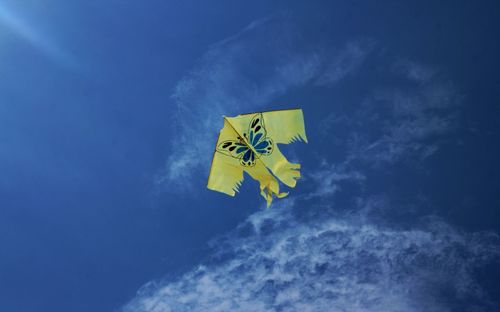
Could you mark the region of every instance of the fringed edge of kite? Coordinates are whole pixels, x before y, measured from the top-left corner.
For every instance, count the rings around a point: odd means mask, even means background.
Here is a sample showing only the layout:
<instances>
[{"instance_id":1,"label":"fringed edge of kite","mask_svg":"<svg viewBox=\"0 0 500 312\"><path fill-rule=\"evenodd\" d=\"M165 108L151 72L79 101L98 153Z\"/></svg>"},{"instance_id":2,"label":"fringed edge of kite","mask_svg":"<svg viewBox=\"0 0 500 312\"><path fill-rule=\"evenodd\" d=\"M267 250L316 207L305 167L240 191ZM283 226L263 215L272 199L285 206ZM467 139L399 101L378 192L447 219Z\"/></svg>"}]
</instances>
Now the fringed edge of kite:
<instances>
[{"instance_id":1,"label":"fringed edge of kite","mask_svg":"<svg viewBox=\"0 0 500 312\"><path fill-rule=\"evenodd\" d=\"M236 181L236 183L232 188L232 190L236 193L238 193L240 188L243 183L244 179L240 179L242 180Z\"/></svg>"},{"instance_id":2,"label":"fringed edge of kite","mask_svg":"<svg viewBox=\"0 0 500 312\"><path fill-rule=\"evenodd\" d=\"M296 142L303 142L308 143L306 136L301 134L298 134L294 136L285 144L288 144Z\"/></svg>"},{"instance_id":3,"label":"fringed edge of kite","mask_svg":"<svg viewBox=\"0 0 500 312\"><path fill-rule=\"evenodd\" d=\"M233 197L239 192L239 188L240 188L244 181L244 177L234 182L234 185L230 187L226 188L222 188L214 187L214 186L210 184L210 176L209 179L209 183L207 183L207 188L211 190L223 193Z\"/></svg>"}]
</instances>

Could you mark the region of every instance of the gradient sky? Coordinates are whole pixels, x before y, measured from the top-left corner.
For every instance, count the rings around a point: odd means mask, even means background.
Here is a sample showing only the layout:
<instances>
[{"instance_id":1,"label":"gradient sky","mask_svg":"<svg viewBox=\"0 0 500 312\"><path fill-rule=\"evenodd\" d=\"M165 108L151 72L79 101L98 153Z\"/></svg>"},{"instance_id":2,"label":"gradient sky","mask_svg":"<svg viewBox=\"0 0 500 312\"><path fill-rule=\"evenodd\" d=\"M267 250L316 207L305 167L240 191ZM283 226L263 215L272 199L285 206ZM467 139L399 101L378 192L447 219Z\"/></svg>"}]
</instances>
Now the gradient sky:
<instances>
[{"instance_id":1,"label":"gradient sky","mask_svg":"<svg viewBox=\"0 0 500 312\"><path fill-rule=\"evenodd\" d=\"M42 311L124 311L129 312L206 311L500 311L500 212L500 145L500 6L493 1L415 1L214 1L66 1L60 0L30 1L0 0L0 310L21 312ZM269 210L258 193L258 183L247 177L236 198L205 189L214 144L224 115L297 107L304 111L309 144L297 143L280 147L290 160L301 163L303 178L288 198L275 201Z\"/></svg>"}]
</instances>

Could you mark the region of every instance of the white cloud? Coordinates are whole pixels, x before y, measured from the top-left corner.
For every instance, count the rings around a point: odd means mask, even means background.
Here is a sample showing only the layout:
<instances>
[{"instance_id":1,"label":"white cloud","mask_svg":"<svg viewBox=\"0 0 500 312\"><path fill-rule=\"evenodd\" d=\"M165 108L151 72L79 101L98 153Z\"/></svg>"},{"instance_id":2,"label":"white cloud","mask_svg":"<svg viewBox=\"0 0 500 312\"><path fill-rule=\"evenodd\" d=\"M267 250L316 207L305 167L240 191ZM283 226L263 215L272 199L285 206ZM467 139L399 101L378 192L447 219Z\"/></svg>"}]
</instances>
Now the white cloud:
<instances>
[{"instance_id":1,"label":"white cloud","mask_svg":"<svg viewBox=\"0 0 500 312\"><path fill-rule=\"evenodd\" d=\"M377 139L364 146L358 146L358 157L368 159L374 163L387 162L395 162L404 156L411 155L415 158L423 158L432 155L438 148L437 142L439 138L448 133L455 128L458 111L455 109L462 100L454 89L448 85L433 81L408 91L403 91L396 89L385 90L377 94L371 99L374 111L382 106L387 106L388 114L373 121L382 129L382 135Z\"/></svg>"},{"instance_id":2,"label":"white cloud","mask_svg":"<svg viewBox=\"0 0 500 312\"><path fill-rule=\"evenodd\" d=\"M332 85L349 75L357 71L371 51L373 50L375 44L373 40L357 40L349 43L334 53L334 56L326 62L324 71L322 73L316 80L316 85Z\"/></svg>"},{"instance_id":3,"label":"white cloud","mask_svg":"<svg viewBox=\"0 0 500 312\"><path fill-rule=\"evenodd\" d=\"M430 80L434 76L436 72L431 68L422 64L413 61L407 60L401 60L394 63L393 68L396 73L403 74L407 78L414 81L419 82L425 82Z\"/></svg>"},{"instance_id":4,"label":"white cloud","mask_svg":"<svg viewBox=\"0 0 500 312\"><path fill-rule=\"evenodd\" d=\"M434 311L451 311L456 309L455 303L467 311L473 308L488 308L488 301L473 277L473 271L500 254L497 236L489 233L463 233L436 219L429 220L423 225L407 229L393 228L368 222L359 214L347 216L335 215L323 215L308 222L297 218L293 210L305 208L285 201L280 205L253 215L233 233L214 243L218 253L213 263L200 266L177 279L154 285L150 284L139 292L137 297L124 308L126 312L203 311ZM480 299L481 304L475 307L470 299ZM251 232L245 236L238 233ZM311 205L310 210L317 208Z\"/></svg>"},{"instance_id":5,"label":"white cloud","mask_svg":"<svg viewBox=\"0 0 500 312\"><path fill-rule=\"evenodd\" d=\"M369 93L354 114L348 115L335 113L325 118L319 125L320 129L326 138L327 133L338 133L338 128L346 133L347 140L342 141L337 137L333 143L339 145L344 144L347 151L346 162L348 163L354 160L362 160L369 164L376 165L394 163L402 159L421 160L430 156L438 150L441 142L456 128L462 96L451 83L441 78L432 70L415 62L397 62L395 74L398 81L404 81L404 85L391 84L381 85ZM391 74L390 71L383 74Z\"/></svg>"},{"instance_id":6,"label":"white cloud","mask_svg":"<svg viewBox=\"0 0 500 312\"><path fill-rule=\"evenodd\" d=\"M306 177L317 186L315 190L306 195L306 198L322 197L323 198L334 195L338 191L341 189L341 184L347 182L353 182L358 183L362 182L367 178L361 172L350 168L348 163L336 164L329 164L324 160L319 169L307 174Z\"/></svg>"}]
</instances>

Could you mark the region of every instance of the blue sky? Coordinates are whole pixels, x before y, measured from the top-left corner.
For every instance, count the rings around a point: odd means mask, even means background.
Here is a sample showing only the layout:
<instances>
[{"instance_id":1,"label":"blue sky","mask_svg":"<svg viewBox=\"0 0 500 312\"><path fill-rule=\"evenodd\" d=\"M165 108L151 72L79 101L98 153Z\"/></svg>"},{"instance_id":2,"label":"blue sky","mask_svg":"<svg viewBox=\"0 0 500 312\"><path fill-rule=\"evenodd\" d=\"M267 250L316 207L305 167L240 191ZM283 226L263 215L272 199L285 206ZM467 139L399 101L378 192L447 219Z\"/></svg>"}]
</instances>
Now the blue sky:
<instances>
[{"instance_id":1,"label":"blue sky","mask_svg":"<svg viewBox=\"0 0 500 312\"><path fill-rule=\"evenodd\" d=\"M499 138L499 6L492 1L476 4L457 1L405 3L398 1L315 1L220 1L210 4L199 1L26 1L0 0L0 311L324 311L326 307L341 311L493 311L499 308L500 280L499 155ZM279 147L293 161L301 163L303 178L289 196L266 210L256 182L248 177L235 198L205 189L213 149L224 115L297 107L304 110L308 144L298 143Z\"/></svg>"}]
</instances>

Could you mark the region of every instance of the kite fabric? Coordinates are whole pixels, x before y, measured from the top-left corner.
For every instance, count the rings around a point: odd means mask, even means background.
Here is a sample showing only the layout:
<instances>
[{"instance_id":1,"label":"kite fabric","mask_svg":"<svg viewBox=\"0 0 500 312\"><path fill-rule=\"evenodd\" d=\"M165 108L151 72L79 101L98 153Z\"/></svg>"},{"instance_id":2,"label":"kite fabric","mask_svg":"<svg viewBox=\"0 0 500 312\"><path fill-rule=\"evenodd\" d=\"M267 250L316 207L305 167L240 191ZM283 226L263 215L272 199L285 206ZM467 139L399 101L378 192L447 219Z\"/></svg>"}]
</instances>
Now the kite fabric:
<instances>
[{"instance_id":1,"label":"kite fabric","mask_svg":"<svg viewBox=\"0 0 500 312\"><path fill-rule=\"evenodd\" d=\"M305 131L303 114L301 109L290 109L238 115L234 117L224 117L224 125L219 135L211 166L207 188L234 196L243 181L243 171L247 172L252 178L260 182L261 195L265 198L269 207L273 199L273 195L279 198L285 197L289 193L280 193L278 179L289 187L295 187L296 181L300 176L300 164L290 163L280 151L277 144L287 144L297 141L307 142Z\"/></svg>"}]
</instances>

